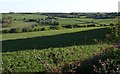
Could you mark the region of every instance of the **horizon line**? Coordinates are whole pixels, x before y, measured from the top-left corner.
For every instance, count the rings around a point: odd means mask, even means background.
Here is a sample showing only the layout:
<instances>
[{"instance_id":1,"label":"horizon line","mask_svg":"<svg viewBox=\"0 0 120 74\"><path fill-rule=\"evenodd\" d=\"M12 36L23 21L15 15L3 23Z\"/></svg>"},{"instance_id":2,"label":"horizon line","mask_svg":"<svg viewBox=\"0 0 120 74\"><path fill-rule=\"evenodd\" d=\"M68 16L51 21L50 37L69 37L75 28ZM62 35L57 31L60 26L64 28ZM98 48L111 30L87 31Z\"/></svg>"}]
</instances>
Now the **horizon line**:
<instances>
[{"instance_id":1,"label":"horizon line","mask_svg":"<svg viewBox=\"0 0 120 74\"><path fill-rule=\"evenodd\" d=\"M118 13L120 11L116 12L114 11L108 12L39 12L35 11L31 12L31 11L19 12L20 11L16 12L0 12L1 13Z\"/></svg>"}]
</instances>

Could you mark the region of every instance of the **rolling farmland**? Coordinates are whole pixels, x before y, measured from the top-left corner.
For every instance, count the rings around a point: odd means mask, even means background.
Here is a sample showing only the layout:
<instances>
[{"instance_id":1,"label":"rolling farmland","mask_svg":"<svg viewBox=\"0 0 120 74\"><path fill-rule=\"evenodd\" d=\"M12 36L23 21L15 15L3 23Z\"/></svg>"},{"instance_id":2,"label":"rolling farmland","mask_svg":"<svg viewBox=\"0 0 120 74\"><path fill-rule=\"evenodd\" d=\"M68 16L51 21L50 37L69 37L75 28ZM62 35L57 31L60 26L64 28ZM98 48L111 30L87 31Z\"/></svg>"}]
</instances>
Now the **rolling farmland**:
<instances>
[{"instance_id":1,"label":"rolling farmland","mask_svg":"<svg viewBox=\"0 0 120 74\"><path fill-rule=\"evenodd\" d=\"M117 70L116 68L119 68L120 56L119 58L120 53L119 46L117 47L113 46L112 40L115 43L112 38L109 34L111 31L111 25L113 25L117 22L115 22L116 18L99 19L89 18L83 16L71 18L60 17L56 16L56 17L43 14L36 13L30 14L25 14L27 13L22 14L14 13L4 13L3 15L5 22L4 26L0 31L4 32L2 33L4 34L0 34L1 37L2 35L2 61L3 61L1 70L3 73L20 72L56 72L60 73L71 72L77 72L84 73L87 71L86 70L91 73L98 71L100 71L96 68L94 72L93 64L95 67L98 66L99 68L99 60L106 61L106 59L109 59L111 66L110 66L110 70L113 70L112 67L114 64L115 66L115 70L117 74ZM12 22L10 22L11 18L12 18ZM6 22L6 19L10 20ZM110 62L112 61L116 62L114 63ZM10 23L10 24L5 25L7 24L5 23ZM117 43L119 44L119 40Z\"/></svg>"}]
</instances>

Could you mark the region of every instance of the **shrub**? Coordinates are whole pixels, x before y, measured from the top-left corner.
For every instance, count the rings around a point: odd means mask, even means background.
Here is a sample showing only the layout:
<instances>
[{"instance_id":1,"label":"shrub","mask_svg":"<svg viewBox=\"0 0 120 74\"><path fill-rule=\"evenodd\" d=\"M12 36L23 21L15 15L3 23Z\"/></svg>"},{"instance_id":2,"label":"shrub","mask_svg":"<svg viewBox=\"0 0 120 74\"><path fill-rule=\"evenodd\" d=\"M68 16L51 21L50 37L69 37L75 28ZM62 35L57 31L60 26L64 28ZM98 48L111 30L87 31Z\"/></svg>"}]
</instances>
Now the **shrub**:
<instances>
[{"instance_id":1,"label":"shrub","mask_svg":"<svg viewBox=\"0 0 120 74\"><path fill-rule=\"evenodd\" d=\"M11 16L6 16L8 17L3 17L2 19L2 23L5 23L10 24L14 21L13 20Z\"/></svg>"},{"instance_id":2,"label":"shrub","mask_svg":"<svg viewBox=\"0 0 120 74\"><path fill-rule=\"evenodd\" d=\"M119 68L119 65L116 60L112 60L108 59L104 61L99 60L99 66L93 65L93 68L95 69L93 69L95 73L100 74L119 74L120 71L119 70L120 66Z\"/></svg>"},{"instance_id":3,"label":"shrub","mask_svg":"<svg viewBox=\"0 0 120 74\"><path fill-rule=\"evenodd\" d=\"M24 32L28 32L32 31L32 27L30 26L26 27L21 30Z\"/></svg>"},{"instance_id":4,"label":"shrub","mask_svg":"<svg viewBox=\"0 0 120 74\"><path fill-rule=\"evenodd\" d=\"M50 28L50 29L55 30L55 25L51 25Z\"/></svg>"},{"instance_id":5,"label":"shrub","mask_svg":"<svg viewBox=\"0 0 120 74\"><path fill-rule=\"evenodd\" d=\"M95 27L97 25L94 24L90 24L92 25L87 25L87 27Z\"/></svg>"},{"instance_id":6,"label":"shrub","mask_svg":"<svg viewBox=\"0 0 120 74\"><path fill-rule=\"evenodd\" d=\"M119 74L120 72L120 63L119 65L120 61L119 57L120 55L120 53L119 46L120 48L119 44L114 44L112 48L110 47L105 50L104 49L100 59L97 64L93 65L93 70L95 73L96 74Z\"/></svg>"},{"instance_id":7,"label":"shrub","mask_svg":"<svg viewBox=\"0 0 120 74\"><path fill-rule=\"evenodd\" d=\"M41 31L41 28L35 28L35 31Z\"/></svg>"},{"instance_id":8,"label":"shrub","mask_svg":"<svg viewBox=\"0 0 120 74\"><path fill-rule=\"evenodd\" d=\"M34 24L30 26L33 28L39 26L36 24Z\"/></svg>"},{"instance_id":9,"label":"shrub","mask_svg":"<svg viewBox=\"0 0 120 74\"><path fill-rule=\"evenodd\" d=\"M76 24L72 26L74 27L72 28L80 28L81 26L77 24Z\"/></svg>"},{"instance_id":10,"label":"shrub","mask_svg":"<svg viewBox=\"0 0 120 74\"><path fill-rule=\"evenodd\" d=\"M2 27L10 27L12 25L8 24L2 24Z\"/></svg>"},{"instance_id":11,"label":"shrub","mask_svg":"<svg viewBox=\"0 0 120 74\"><path fill-rule=\"evenodd\" d=\"M28 31L31 32L35 31L35 28L32 28Z\"/></svg>"},{"instance_id":12,"label":"shrub","mask_svg":"<svg viewBox=\"0 0 120 74\"><path fill-rule=\"evenodd\" d=\"M48 30L47 27L43 27L42 29L41 27L41 31L44 31Z\"/></svg>"},{"instance_id":13,"label":"shrub","mask_svg":"<svg viewBox=\"0 0 120 74\"><path fill-rule=\"evenodd\" d=\"M28 22L36 22L36 19L29 19Z\"/></svg>"},{"instance_id":14,"label":"shrub","mask_svg":"<svg viewBox=\"0 0 120 74\"><path fill-rule=\"evenodd\" d=\"M80 26L81 28L86 26L83 25Z\"/></svg>"},{"instance_id":15,"label":"shrub","mask_svg":"<svg viewBox=\"0 0 120 74\"><path fill-rule=\"evenodd\" d=\"M87 27L87 25L83 25L83 27Z\"/></svg>"},{"instance_id":16,"label":"shrub","mask_svg":"<svg viewBox=\"0 0 120 74\"><path fill-rule=\"evenodd\" d=\"M12 28L11 30L10 28L10 33L15 33L16 29L17 28Z\"/></svg>"},{"instance_id":17,"label":"shrub","mask_svg":"<svg viewBox=\"0 0 120 74\"><path fill-rule=\"evenodd\" d=\"M108 26L105 24L100 24L100 26Z\"/></svg>"},{"instance_id":18,"label":"shrub","mask_svg":"<svg viewBox=\"0 0 120 74\"><path fill-rule=\"evenodd\" d=\"M110 23L110 26L114 26L114 24L112 23Z\"/></svg>"},{"instance_id":19,"label":"shrub","mask_svg":"<svg viewBox=\"0 0 120 74\"><path fill-rule=\"evenodd\" d=\"M119 17L115 25L115 33L114 33L117 38L120 38L120 19Z\"/></svg>"},{"instance_id":20,"label":"shrub","mask_svg":"<svg viewBox=\"0 0 120 74\"><path fill-rule=\"evenodd\" d=\"M37 26L36 28L35 26L34 31L39 31L40 30Z\"/></svg>"},{"instance_id":21,"label":"shrub","mask_svg":"<svg viewBox=\"0 0 120 74\"><path fill-rule=\"evenodd\" d=\"M52 23L55 25L59 25L59 22L55 21Z\"/></svg>"},{"instance_id":22,"label":"shrub","mask_svg":"<svg viewBox=\"0 0 120 74\"><path fill-rule=\"evenodd\" d=\"M9 32L12 33L21 33L22 31L22 29L18 28L12 28L12 30L11 28Z\"/></svg>"},{"instance_id":23,"label":"shrub","mask_svg":"<svg viewBox=\"0 0 120 74\"><path fill-rule=\"evenodd\" d=\"M56 25L55 28L57 30L59 30L63 28L61 25Z\"/></svg>"},{"instance_id":24,"label":"shrub","mask_svg":"<svg viewBox=\"0 0 120 74\"><path fill-rule=\"evenodd\" d=\"M65 28L73 28L73 25L64 25L66 26L62 26Z\"/></svg>"},{"instance_id":25,"label":"shrub","mask_svg":"<svg viewBox=\"0 0 120 74\"><path fill-rule=\"evenodd\" d=\"M8 16L7 17L3 17L2 20L2 27L7 27L11 26L11 25L13 21L12 17Z\"/></svg>"},{"instance_id":26,"label":"shrub","mask_svg":"<svg viewBox=\"0 0 120 74\"><path fill-rule=\"evenodd\" d=\"M22 29L21 28L17 28L15 32L17 33L21 33L22 31Z\"/></svg>"},{"instance_id":27,"label":"shrub","mask_svg":"<svg viewBox=\"0 0 120 74\"><path fill-rule=\"evenodd\" d=\"M27 18L23 18L23 21L27 20L25 19Z\"/></svg>"},{"instance_id":28,"label":"shrub","mask_svg":"<svg viewBox=\"0 0 120 74\"><path fill-rule=\"evenodd\" d=\"M9 30L7 29L3 30L2 29L2 33L9 33Z\"/></svg>"}]
</instances>

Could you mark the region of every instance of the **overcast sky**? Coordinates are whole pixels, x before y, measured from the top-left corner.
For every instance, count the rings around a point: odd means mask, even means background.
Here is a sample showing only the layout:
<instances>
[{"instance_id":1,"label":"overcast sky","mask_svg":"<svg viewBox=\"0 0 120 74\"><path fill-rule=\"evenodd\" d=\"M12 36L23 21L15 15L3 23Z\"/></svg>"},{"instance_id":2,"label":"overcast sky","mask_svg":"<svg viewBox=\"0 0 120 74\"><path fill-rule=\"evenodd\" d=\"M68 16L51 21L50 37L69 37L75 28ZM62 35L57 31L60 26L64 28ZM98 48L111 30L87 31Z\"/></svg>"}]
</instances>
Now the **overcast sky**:
<instances>
[{"instance_id":1,"label":"overcast sky","mask_svg":"<svg viewBox=\"0 0 120 74\"><path fill-rule=\"evenodd\" d=\"M117 12L118 10L118 1L120 0L0 0L0 12Z\"/></svg>"}]
</instances>

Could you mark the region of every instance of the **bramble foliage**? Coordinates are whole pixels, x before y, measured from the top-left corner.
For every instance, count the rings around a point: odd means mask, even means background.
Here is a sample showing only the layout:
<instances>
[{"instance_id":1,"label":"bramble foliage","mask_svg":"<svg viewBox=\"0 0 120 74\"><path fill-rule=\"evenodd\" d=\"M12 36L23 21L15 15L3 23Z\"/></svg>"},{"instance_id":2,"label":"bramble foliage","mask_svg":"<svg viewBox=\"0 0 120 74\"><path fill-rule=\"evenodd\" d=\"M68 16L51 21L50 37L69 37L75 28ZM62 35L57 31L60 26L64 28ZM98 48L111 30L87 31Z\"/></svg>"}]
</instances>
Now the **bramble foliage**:
<instances>
[{"instance_id":1,"label":"bramble foliage","mask_svg":"<svg viewBox=\"0 0 120 74\"><path fill-rule=\"evenodd\" d=\"M118 17L117 22L115 26L115 31L116 37L120 38L120 17Z\"/></svg>"},{"instance_id":2,"label":"bramble foliage","mask_svg":"<svg viewBox=\"0 0 120 74\"><path fill-rule=\"evenodd\" d=\"M116 23L113 25L112 23L112 28L111 28L113 36L117 37L115 38L120 38L120 18L119 16L116 20ZM111 25L111 24L110 23L110 25Z\"/></svg>"},{"instance_id":3,"label":"bramble foliage","mask_svg":"<svg viewBox=\"0 0 120 74\"><path fill-rule=\"evenodd\" d=\"M118 48L114 49L114 48L107 51L103 54L106 54L104 55L104 59L98 61L100 62L96 65L93 65L93 69L95 73L104 74L119 74L120 72L120 50Z\"/></svg>"}]
</instances>

